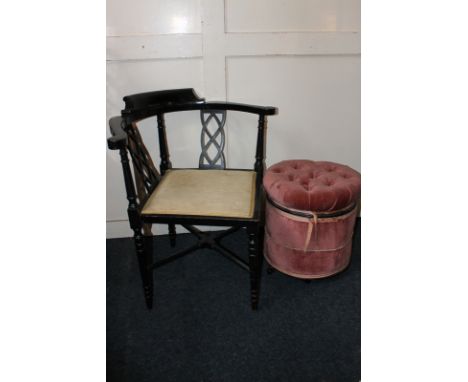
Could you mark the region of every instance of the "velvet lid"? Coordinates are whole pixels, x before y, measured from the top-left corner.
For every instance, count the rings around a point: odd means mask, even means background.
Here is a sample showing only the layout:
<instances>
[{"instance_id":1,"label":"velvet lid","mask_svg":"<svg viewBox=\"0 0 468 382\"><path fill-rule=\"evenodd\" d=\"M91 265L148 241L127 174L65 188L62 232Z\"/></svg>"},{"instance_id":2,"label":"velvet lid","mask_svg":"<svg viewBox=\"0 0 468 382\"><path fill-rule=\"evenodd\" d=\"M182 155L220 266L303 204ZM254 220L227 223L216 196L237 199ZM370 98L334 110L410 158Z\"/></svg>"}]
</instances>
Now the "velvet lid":
<instances>
[{"instance_id":1,"label":"velvet lid","mask_svg":"<svg viewBox=\"0 0 468 382\"><path fill-rule=\"evenodd\" d=\"M332 162L304 160L286 160L273 165L266 171L263 181L265 191L274 202L289 208L313 212L324 212L335 211L345 208L360 198L360 174L356 171L347 166Z\"/></svg>"}]
</instances>

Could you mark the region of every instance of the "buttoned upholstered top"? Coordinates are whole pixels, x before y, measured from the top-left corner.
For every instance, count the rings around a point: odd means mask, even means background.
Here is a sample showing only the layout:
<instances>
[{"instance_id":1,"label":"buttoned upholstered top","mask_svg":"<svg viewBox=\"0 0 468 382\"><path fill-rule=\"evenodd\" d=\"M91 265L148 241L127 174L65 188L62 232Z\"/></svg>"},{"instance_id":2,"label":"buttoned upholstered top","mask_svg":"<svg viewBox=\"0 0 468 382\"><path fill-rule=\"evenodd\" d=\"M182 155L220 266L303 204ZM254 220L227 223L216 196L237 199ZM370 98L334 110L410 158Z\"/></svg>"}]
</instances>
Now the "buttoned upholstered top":
<instances>
[{"instance_id":1,"label":"buttoned upholstered top","mask_svg":"<svg viewBox=\"0 0 468 382\"><path fill-rule=\"evenodd\" d=\"M360 174L356 171L347 166L332 162L305 160L286 160L273 165L266 171L263 181L264 188L271 200L285 207L304 211L319 212L328 212L335 211L345 208L354 203L360 198Z\"/></svg>"}]
</instances>

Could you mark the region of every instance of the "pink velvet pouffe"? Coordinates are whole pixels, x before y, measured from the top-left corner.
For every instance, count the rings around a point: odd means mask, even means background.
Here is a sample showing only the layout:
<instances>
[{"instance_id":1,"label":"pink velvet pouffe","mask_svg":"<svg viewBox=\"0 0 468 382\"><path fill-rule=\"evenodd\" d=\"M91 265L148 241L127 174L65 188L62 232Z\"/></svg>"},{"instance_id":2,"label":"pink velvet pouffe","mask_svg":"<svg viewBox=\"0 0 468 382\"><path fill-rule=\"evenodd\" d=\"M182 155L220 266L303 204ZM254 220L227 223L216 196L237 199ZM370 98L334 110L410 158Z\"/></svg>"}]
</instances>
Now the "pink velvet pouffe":
<instances>
[{"instance_id":1,"label":"pink velvet pouffe","mask_svg":"<svg viewBox=\"0 0 468 382\"><path fill-rule=\"evenodd\" d=\"M360 174L347 166L331 162L303 160L286 160L269 167L264 177L263 184L267 195L264 255L269 264L274 268L288 275L305 279L310 279L330 276L344 270L350 262L353 234L360 194Z\"/></svg>"}]
</instances>

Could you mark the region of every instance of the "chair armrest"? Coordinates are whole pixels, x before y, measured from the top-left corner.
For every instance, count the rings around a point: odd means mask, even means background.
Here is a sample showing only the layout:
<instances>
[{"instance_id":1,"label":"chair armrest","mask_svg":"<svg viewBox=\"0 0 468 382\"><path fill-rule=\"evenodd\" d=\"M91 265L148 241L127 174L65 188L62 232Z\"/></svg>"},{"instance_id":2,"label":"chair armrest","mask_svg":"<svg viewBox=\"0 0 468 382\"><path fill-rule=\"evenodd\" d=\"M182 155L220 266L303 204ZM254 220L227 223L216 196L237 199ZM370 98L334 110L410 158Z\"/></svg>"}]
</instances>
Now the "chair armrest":
<instances>
[{"instance_id":1,"label":"chair armrest","mask_svg":"<svg viewBox=\"0 0 468 382\"><path fill-rule=\"evenodd\" d=\"M222 109L249 113L263 115L274 115L278 113L278 109L276 107L268 106L261 106L246 104L236 103L230 102L226 102L210 101L212 102L207 102L203 105L202 109Z\"/></svg>"},{"instance_id":2,"label":"chair armrest","mask_svg":"<svg viewBox=\"0 0 468 382\"><path fill-rule=\"evenodd\" d=\"M107 139L109 149L114 150L125 148L127 146L128 140L126 132L122 129L122 123L123 119L119 116L114 116L109 121L109 125L112 136Z\"/></svg>"},{"instance_id":3,"label":"chair armrest","mask_svg":"<svg viewBox=\"0 0 468 382\"><path fill-rule=\"evenodd\" d=\"M162 104L149 106L145 109L137 110L126 109L122 110L122 114L127 116L133 113L133 119L138 120L161 113L167 113L194 110L209 110L232 111L237 111L261 115L274 115L278 113L278 109L276 107L268 106L260 106L228 102L214 101L216 102L197 102L175 103L169 102Z\"/></svg>"}]
</instances>

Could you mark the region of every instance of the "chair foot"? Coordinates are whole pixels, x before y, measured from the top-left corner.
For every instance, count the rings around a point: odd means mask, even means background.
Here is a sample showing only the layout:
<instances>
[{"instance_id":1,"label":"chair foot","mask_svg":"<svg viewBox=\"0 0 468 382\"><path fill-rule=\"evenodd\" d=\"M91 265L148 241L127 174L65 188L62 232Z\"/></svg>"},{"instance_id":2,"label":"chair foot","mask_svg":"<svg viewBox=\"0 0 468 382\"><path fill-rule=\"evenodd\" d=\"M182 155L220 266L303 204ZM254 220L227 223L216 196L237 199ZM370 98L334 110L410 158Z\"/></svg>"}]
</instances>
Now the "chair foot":
<instances>
[{"instance_id":1,"label":"chair foot","mask_svg":"<svg viewBox=\"0 0 468 382\"><path fill-rule=\"evenodd\" d=\"M144 296L147 308L152 310L153 302L153 273L151 267L153 255L153 236L143 236L141 230L142 229L137 229L133 232L135 232L134 239L140 271L143 287Z\"/></svg>"},{"instance_id":2,"label":"chair foot","mask_svg":"<svg viewBox=\"0 0 468 382\"><path fill-rule=\"evenodd\" d=\"M261 261L261 252L259 251L261 238L258 228L247 229L248 237L249 259L250 278L251 288L251 306L252 310L257 310L258 306L259 297L260 281L260 274L262 262Z\"/></svg>"},{"instance_id":3,"label":"chair foot","mask_svg":"<svg viewBox=\"0 0 468 382\"><path fill-rule=\"evenodd\" d=\"M145 300L148 310L152 310L153 304L153 288L146 286L145 285L144 290Z\"/></svg>"},{"instance_id":4,"label":"chair foot","mask_svg":"<svg viewBox=\"0 0 468 382\"><path fill-rule=\"evenodd\" d=\"M173 248L176 246L176 231L175 224L170 224L168 225L169 231L170 246Z\"/></svg>"}]
</instances>

